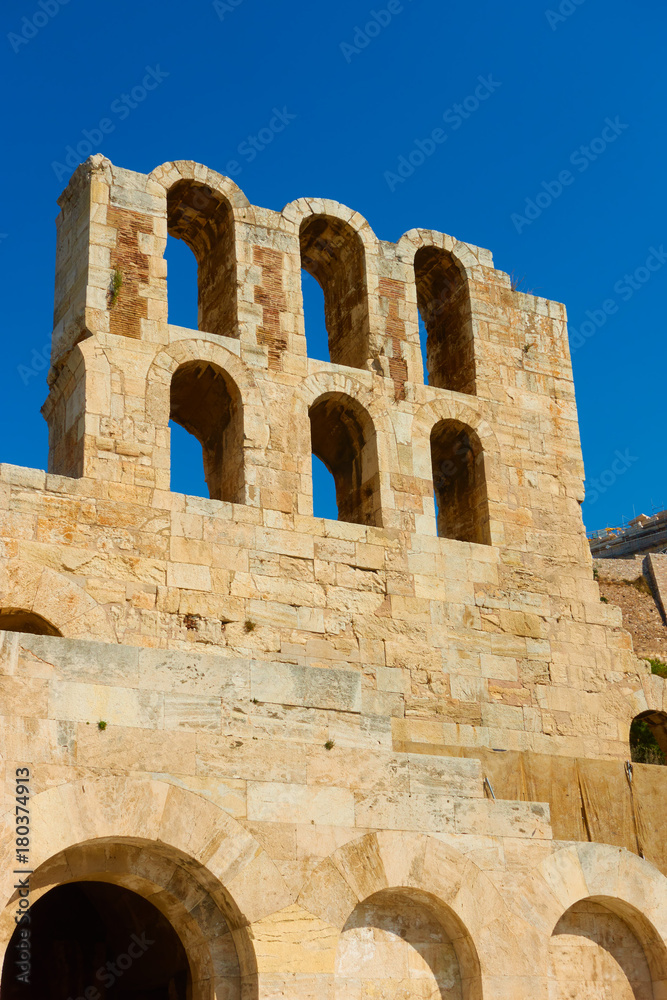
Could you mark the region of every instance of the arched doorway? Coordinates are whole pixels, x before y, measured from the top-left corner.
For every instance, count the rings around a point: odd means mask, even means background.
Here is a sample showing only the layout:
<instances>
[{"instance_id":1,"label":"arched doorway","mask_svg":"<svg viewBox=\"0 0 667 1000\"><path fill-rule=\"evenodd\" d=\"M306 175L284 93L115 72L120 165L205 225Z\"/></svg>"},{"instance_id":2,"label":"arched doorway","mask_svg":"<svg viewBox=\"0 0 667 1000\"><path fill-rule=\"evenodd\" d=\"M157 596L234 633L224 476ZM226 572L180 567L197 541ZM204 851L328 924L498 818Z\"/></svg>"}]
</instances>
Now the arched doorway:
<instances>
[{"instance_id":1,"label":"arched doorway","mask_svg":"<svg viewBox=\"0 0 667 1000\"><path fill-rule=\"evenodd\" d=\"M654 1000L653 980L648 958L642 943L628 923L618 914L609 909L601 899L586 899L574 905L561 917L552 934L549 953L549 1000L569 1000L573 998L598 997L610 1000Z\"/></svg>"},{"instance_id":2,"label":"arched doorway","mask_svg":"<svg viewBox=\"0 0 667 1000\"><path fill-rule=\"evenodd\" d=\"M384 1000L402 1000L408 996L426 1000L466 1000L470 995L470 980L460 966L456 946L461 941L461 930L454 926L453 917L447 921L423 892L402 888L384 890L359 903L350 916L342 930L338 945L335 966L334 1000L345 1000L350 997L380 997Z\"/></svg>"},{"instance_id":3,"label":"arched doorway","mask_svg":"<svg viewBox=\"0 0 667 1000\"><path fill-rule=\"evenodd\" d=\"M30 913L31 984L26 985L17 979L16 965L20 928L15 931L5 956L0 993L4 1000L27 1000L32 997L48 1000L78 999L93 1000L188 1000L193 995L190 968L183 944L166 917L149 900L126 888L109 882L80 881L54 887L33 904Z\"/></svg>"}]
</instances>

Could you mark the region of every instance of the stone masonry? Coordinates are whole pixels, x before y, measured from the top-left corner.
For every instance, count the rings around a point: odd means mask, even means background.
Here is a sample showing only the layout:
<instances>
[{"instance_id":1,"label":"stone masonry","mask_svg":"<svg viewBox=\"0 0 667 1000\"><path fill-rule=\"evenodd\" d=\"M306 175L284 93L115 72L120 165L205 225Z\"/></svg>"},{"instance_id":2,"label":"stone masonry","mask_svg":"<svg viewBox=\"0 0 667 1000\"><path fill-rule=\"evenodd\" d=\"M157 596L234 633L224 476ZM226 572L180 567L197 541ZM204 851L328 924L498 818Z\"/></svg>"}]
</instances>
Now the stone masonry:
<instances>
[{"instance_id":1,"label":"stone masonry","mask_svg":"<svg viewBox=\"0 0 667 1000\"><path fill-rule=\"evenodd\" d=\"M53 347L44 414L50 428L49 472L0 465L0 752L5 773L2 943L15 945L15 774L28 767L31 775L31 898L35 914L68 885L108 883L151 902L178 935L188 962L150 997L199 1000L667 1000L667 767L627 764L630 724L642 715L666 741L667 682L636 657L617 608L601 602L582 519L583 469L564 306L514 291L487 251L432 231L412 230L393 245L377 238L361 215L334 202L306 197L277 212L251 206L233 181L190 161L165 164L147 175L120 169L98 154L77 169L59 204ZM168 324L167 233L187 241L199 264L199 330ZM170 418L201 442L209 499L170 492ZM323 286L331 362L308 358L301 292L302 268ZM323 459L335 478L339 521L313 518L311 455ZM426 374L419 342L419 315L428 329ZM1 987L13 994L7 959Z\"/></svg>"}]
</instances>

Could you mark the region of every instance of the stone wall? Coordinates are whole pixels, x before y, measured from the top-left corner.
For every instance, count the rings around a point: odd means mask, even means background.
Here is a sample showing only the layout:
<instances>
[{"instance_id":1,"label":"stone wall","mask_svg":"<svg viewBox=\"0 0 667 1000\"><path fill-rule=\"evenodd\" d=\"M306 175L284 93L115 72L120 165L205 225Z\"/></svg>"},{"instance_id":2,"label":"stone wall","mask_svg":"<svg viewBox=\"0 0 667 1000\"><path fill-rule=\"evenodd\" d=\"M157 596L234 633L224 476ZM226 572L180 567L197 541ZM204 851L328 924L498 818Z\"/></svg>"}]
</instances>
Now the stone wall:
<instances>
[{"instance_id":1,"label":"stone wall","mask_svg":"<svg viewBox=\"0 0 667 1000\"><path fill-rule=\"evenodd\" d=\"M643 764L626 771L630 725L639 714L660 728L667 711L666 682L636 657L618 609L601 601L582 521L583 471L563 305L515 292L488 252L434 231L412 230L393 245L377 238L361 215L334 202L303 198L277 213L252 206L232 181L188 160L137 175L96 156L78 169L60 203L53 354L44 413L50 428L49 472L0 465L0 625L50 634L0 633L0 749L5 778L3 843L6 908L0 918L0 942L6 947L14 929L15 774L30 769L32 900L68 882L106 881L149 899L176 930L188 956L191 1000L441 998L516 1000L582 996L661 998L667 991L667 884L654 824L664 824L664 769ZM199 331L168 324L167 232L188 242L199 262ZM196 436L203 449L210 499L170 492L170 417ZM324 288L331 362L308 358L300 281L302 267ZM311 455L324 458L336 480L339 521L313 518ZM419 344L419 313L428 330L426 379Z\"/></svg>"}]
</instances>

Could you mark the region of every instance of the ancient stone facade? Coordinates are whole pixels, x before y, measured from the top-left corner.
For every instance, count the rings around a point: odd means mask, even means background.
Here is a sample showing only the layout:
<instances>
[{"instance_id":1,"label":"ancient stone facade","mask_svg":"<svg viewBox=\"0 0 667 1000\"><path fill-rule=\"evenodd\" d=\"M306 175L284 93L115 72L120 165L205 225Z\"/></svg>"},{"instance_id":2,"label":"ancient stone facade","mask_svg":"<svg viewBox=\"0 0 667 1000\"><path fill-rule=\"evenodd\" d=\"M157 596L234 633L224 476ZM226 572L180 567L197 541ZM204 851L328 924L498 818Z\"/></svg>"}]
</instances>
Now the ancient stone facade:
<instances>
[{"instance_id":1,"label":"ancient stone facade","mask_svg":"<svg viewBox=\"0 0 667 1000\"><path fill-rule=\"evenodd\" d=\"M359 214L330 201L302 198L279 213L251 206L233 182L193 162L169 163L144 176L95 156L77 170L60 202L52 363L44 413L50 428L49 472L0 466L1 752L5 770L3 996L14 1000L17 905L15 785L21 769L30 770L30 897L34 916L33 969L43 996L130 997L157 1000L400 1000L664 1000L667 996L667 767L627 764L630 723L643 715L665 742L666 682L635 656L617 609L601 601L582 520L583 472L564 306L514 291L488 252L431 231L412 230L394 245L379 240ZM167 233L187 241L199 264L199 331L168 325ZM210 499L170 493L170 418L201 443ZM323 286L331 362L308 358L301 292L302 268ZM335 478L339 521L313 518L311 455L323 459ZM119 928L163 943L120 964L115 985L105 986L96 970L117 954ZM419 314L428 329L426 378L419 344ZM79 904L90 916L83 930L71 913Z\"/></svg>"}]
</instances>

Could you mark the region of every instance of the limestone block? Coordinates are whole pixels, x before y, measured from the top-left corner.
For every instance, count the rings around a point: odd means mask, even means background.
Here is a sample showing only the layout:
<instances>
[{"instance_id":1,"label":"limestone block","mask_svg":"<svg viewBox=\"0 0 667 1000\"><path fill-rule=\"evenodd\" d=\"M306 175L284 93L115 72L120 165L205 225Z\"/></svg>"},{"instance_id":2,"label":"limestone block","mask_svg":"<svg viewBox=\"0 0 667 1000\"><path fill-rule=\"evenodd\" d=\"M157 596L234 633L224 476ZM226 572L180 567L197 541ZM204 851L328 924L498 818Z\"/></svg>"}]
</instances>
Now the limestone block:
<instances>
[{"instance_id":1,"label":"limestone block","mask_svg":"<svg viewBox=\"0 0 667 1000\"><path fill-rule=\"evenodd\" d=\"M251 665L251 696L261 702L265 702L319 708L334 708L340 711L361 712L361 679L359 674L349 671L330 669L312 669L287 665L267 665L256 663Z\"/></svg>"},{"instance_id":2,"label":"limestone block","mask_svg":"<svg viewBox=\"0 0 667 1000\"><path fill-rule=\"evenodd\" d=\"M60 681L49 684L48 718L94 724L101 720L113 725L152 729L162 727L164 714L163 696L159 693L115 686Z\"/></svg>"},{"instance_id":3,"label":"limestone block","mask_svg":"<svg viewBox=\"0 0 667 1000\"><path fill-rule=\"evenodd\" d=\"M259 777L266 781L275 782L305 784L307 771L306 755L301 744L272 740L260 739L256 733L246 737L228 736L214 737L202 733L197 739L197 775L222 776L230 778L249 780Z\"/></svg>"},{"instance_id":4,"label":"limestone block","mask_svg":"<svg viewBox=\"0 0 667 1000\"><path fill-rule=\"evenodd\" d=\"M310 786L272 782L248 782L248 819L252 821L261 821L309 823L328 825L354 826L355 804L353 792L343 788Z\"/></svg>"},{"instance_id":5,"label":"limestone block","mask_svg":"<svg viewBox=\"0 0 667 1000\"><path fill-rule=\"evenodd\" d=\"M169 774L194 774L196 766L196 739L193 733L128 728L127 726L110 724L101 732L95 722L83 722L76 725L76 762L87 767L104 768L112 759L115 766L133 771L159 772Z\"/></svg>"}]
</instances>

